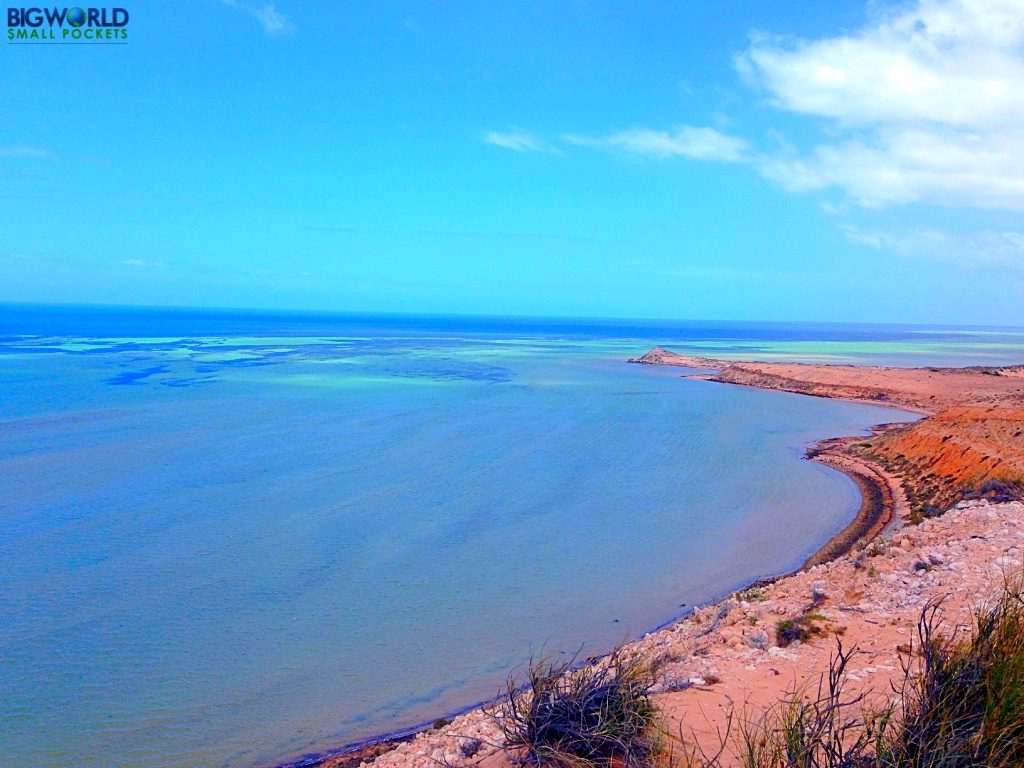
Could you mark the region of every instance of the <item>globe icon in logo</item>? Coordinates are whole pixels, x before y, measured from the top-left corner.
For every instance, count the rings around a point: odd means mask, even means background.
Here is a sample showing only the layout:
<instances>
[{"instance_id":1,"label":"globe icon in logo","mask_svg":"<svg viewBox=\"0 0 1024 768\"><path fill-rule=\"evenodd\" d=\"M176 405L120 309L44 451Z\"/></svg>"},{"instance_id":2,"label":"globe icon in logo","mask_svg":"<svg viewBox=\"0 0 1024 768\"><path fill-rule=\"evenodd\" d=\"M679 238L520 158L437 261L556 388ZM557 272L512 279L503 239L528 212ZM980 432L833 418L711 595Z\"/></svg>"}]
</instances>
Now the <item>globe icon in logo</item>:
<instances>
[{"instance_id":1,"label":"globe icon in logo","mask_svg":"<svg viewBox=\"0 0 1024 768\"><path fill-rule=\"evenodd\" d=\"M77 7L68 9L66 17L69 24L73 27L81 27L86 21L86 12L81 8Z\"/></svg>"}]
</instances>

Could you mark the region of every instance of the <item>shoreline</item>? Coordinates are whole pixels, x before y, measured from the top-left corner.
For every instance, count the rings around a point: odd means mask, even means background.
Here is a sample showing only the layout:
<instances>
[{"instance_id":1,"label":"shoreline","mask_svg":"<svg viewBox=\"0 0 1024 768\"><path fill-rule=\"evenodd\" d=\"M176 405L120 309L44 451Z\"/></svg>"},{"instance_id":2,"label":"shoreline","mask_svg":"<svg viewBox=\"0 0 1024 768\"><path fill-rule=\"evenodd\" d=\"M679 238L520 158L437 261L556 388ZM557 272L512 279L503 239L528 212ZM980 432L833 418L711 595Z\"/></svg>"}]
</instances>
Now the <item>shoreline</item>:
<instances>
[{"instance_id":1,"label":"shoreline","mask_svg":"<svg viewBox=\"0 0 1024 768\"><path fill-rule=\"evenodd\" d=\"M861 504L851 521L817 549L796 569L773 576L755 579L737 589L709 601L706 605L716 605L730 595L760 585L773 583L846 555L862 539L873 539L897 519L902 508L898 479L880 466L864 461L858 462L839 452L838 446L865 438L842 436L822 439L807 448L804 457L842 472L857 484L861 497ZM433 720L364 739L321 753L307 754L287 763L277 764L272 768L354 768L415 739L418 735L431 732L435 723L447 721L492 704L490 700L476 702L456 711L445 712ZM673 616L639 635L637 641L686 619L700 606L694 606L685 612ZM726 383L705 375L696 374L683 377ZM880 424L871 427L872 435L890 425ZM850 399L857 402L888 407L876 401ZM630 359L629 364L649 364Z\"/></svg>"},{"instance_id":2,"label":"shoreline","mask_svg":"<svg viewBox=\"0 0 1024 768\"><path fill-rule=\"evenodd\" d=\"M847 402L884 407L890 407L918 414L923 417L933 415L934 411L922 407L903 404L897 405L871 397L841 396L779 386L766 387L756 384L719 378L718 374L682 374L680 378L699 380L739 387L746 387L756 389L764 389L809 397L840 400ZM651 363L643 363L636 359L631 359L626 362L637 364L653 364ZM674 363L664 363L663 365L678 365Z\"/></svg>"},{"instance_id":3,"label":"shoreline","mask_svg":"<svg viewBox=\"0 0 1024 768\"><path fill-rule=\"evenodd\" d=\"M857 460L834 447L851 444L859 438L844 438L825 439L807 451L807 458L831 467L850 477L858 486L861 497L861 505L854 517L848 524L808 558L796 572L802 571L846 555L861 541L870 541L899 520L906 504L898 479L879 465L863 460Z\"/></svg>"},{"instance_id":4,"label":"shoreline","mask_svg":"<svg viewBox=\"0 0 1024 768\"><path fill-rule=\"evenodd\" d=\"M905 472L897 472L886 453L863 450L863 446L902 446L908 432L968 399L959 391L970 392L960 379L966 379L983 393L975 399L984 401L987 412L992 412L991 378L1000 379L996 394L1024 409L1024 366L956 368L919 368L903 369L836 364L820 365L793 363L741 363L678 355L656 347L643 356L629 359L629 363L673 366L711 370L715 373L691 373L682 377L900 409L920 414L923 418L909 424L880 424L872 428L870 437L852 436L826 438L808 447L804 457L843 472L857 484L862 502L853 519L805 560L799 568L777 576L756 580L700 607L694 607L641 635L628 645L642 649L654 635L674 631L717 606L725 606L737 596L760 586L783 585L799 576L813 575L847 557L855 548L920 515L920 502ZM276 768L350 768L374 762L377 758L415 747L421 741L440 741L446 728L423 724L359 741L323 753L307 755ZM490 701L483 701L446 715L434 722L447 724L453 718L479 721ZM982 467L992 478L1004 468L986 454ZM935 446L928 443L921 454L932 462ZM949 379L946 390L933 386L932 379ZM449 741L467 738L459 734L447 734ZM793 378L792 371L809 376ZM942 498L932 489L930 498ZM434 751L433 761L442 762ZM1008 439L1012 443L1021 430Z\"/></svg>"}]
</instances>

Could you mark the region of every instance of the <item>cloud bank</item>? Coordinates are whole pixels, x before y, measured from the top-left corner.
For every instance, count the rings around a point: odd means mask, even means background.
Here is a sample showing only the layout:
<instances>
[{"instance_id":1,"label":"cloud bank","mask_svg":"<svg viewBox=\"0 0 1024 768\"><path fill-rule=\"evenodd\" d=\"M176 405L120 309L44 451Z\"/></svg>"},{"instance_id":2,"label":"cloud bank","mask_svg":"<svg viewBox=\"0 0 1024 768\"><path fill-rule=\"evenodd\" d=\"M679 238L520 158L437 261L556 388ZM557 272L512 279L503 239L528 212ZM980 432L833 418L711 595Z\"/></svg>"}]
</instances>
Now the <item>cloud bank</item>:
<instances>
[{"instance_id":1,"label":"cloud bank","mask_svg":"<svg viewBox=\"0 0 1024 768\"><path fill-rule=\"evenodd\" d=\"M839 188L855 202L868 207L923 201L948 206L1024 210L1024 5L1018 0L924 0L881 16L857 33L814 41L788 41L757 34L735 64L748 83L762 89L772 107L823 119L839 138L802 154L790 152L763 158L759 165L764 175L793 192Z\"/></svg>"},{"instance_id":2,"label":"cloud bank","mask_svg":"<svg viewBox=\"0 0 1024 768\"><path fill-rule=\"evenodd\" d=\"M783 189L795 193L839 193L839 201L823 199L820 204L852 243L897 255L1024 269L1024 234L1019 223L1005 218L1024 210L1024 0L921 0L882 8L869 1L867 23L853 32L808 41L756 33L733 62L743 83L761 95L770 115L805 117L800 143L772 129L763 145L707 127L681 125L670 130L642 126L598 136L562 135L561 146L588 147L652 158L743 163ZM875 211L913 204L963 211L959 218L939 213L938 227L902 227L889 219L875 226L863 222L881 218ZM490 143L523 152L543 144L526 133L500 141L491 133ZM988 216L990 224L971 232L961 230L979 216Z\"/></svg>"},{"instance_id":3,"label":"cloud bank","mask_svg":"<svg viewBox=\"0 0 1024 768\"><path fill-rule=\"evenodd\" d=\"M564 135L561 144L614 150L649 157L749 163L765 177L792 192L839 190L854 204L870 209L918 202L964 208L1024 210L1024 4L1019 0L923 0L873 15L865 27L853 33L816 40L792 40L757 33L734 62L745 83L763 92L770 109L815 118L831 140L800 150L782 140L782 148L754 150L746 139L706 127L682 125L669 131L643 126L599 136ZM550 148L534 135L518 131L509 133L487 132L484 141L519 153Z\"/></svg>"}]
</instances>

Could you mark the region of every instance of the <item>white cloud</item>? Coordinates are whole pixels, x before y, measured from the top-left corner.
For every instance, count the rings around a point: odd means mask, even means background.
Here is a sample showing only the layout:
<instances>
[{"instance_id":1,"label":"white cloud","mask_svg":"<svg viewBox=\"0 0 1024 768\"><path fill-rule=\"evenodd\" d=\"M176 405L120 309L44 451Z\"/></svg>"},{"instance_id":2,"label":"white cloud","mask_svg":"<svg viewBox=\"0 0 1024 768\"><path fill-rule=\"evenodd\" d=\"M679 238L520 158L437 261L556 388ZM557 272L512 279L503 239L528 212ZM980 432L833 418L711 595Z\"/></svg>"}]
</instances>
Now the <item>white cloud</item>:
<instances>
[{"instance_id":1,"label":"white cloud","mask_svg":"<svg viewBox=\"0 0 1024 768\"><path fill-rule=\"evenodd\" d=\"M127 266L145 268L162 268L166 266L163 262L153 261L148 261L136 258L132 258L128 259L120 260L120 264Z\"/></svg>"},{"instance_id":2,"label":"white cloud","mask_svg":"<svg viewBox=\"0 0 1024 768\"><path fill-rule=\"evenodd\" d=\"M805 153L783 152L758 161L763 174L795 192L838 187L861 205L874 206L922 201L952 206L1024 210L1024 5L1018 0L923 0L912 7L901 6L857 33L814 41L789 42L757 35L736 64L749 81L763 87L774 107L827 119L840 138Z\"/></svg>"},{"instance_id":3,"label":"white cloud","mask_svg":"<svg viewBox=\"0 0 1024 768\"><path fill-rule=\"evenodd\" d=\"M268 35L276 35L289 34L294 32L295 28L291 21L286 17L275 9L273 4L269 3L253 9L252 12Z\"/></svg>"},{"instance_id":4,"label":"white cloud","mask_svg":"<svg viewBox=\"0 0 1024 768\"><path fill-rule=\"evenodd\" d=\"M772 109L815 118L829 139L798 146L772 129L768 134L776 148L757 150L740 137L713 128L683 125L669 131L642 127L599 136L563 135L563 144L611 149L650 157L745 162L787 190L798 192L840 191L844 198L831 204L834 211L922 203L951 207L1024 211L1024 0L920 0L884 8L868 3L869 21L861 30L816 40L787 40L758 33L736 63L748 82L763 90ZM486 133L485 141L521 152L552 149L530 133Z\"/></svg>"},{"instance_id":5,"label":"white cloud","mask_svg":"<svg viewBox=\"0 0 1024 768\"><path fill-rule=\"evenodd\" d=\"M544 142L532 134L522 130L513 130L508 132L488 131L483 134L483 142L506 149L521 152L550 151L550 147Z\"/></svg>"},{"instance_id":6,"label":"white cloud","mask_svg":"<svg viewBox=\"0 0 1024 768\"><path fill-rule=\"evenodd\" d=\"M290 19L276 9L274 3L253 4L242 0L220 0L224 5L237 9L251 16L257 20L265 33L269 36L280 36L292 34L296 29Z\"/></svg>"},{"instance_id":7,"label":"white cloud","mask_svg":"<svg viewBox=\"0 0 1024 768\"><path fill-rule=\"evenodd\" d=\"M951 249L953 239L949 234L939 230L926 228L916 229L892 230L864 228L848 223L840 223L840 227L850 241L862 245L878 250L893 252L903 255L928 255L945 254Z\"/></svg>"},{"instance_id":8,"label":"white cloud","mask_svg":"<svg viewBox=\"0 0 1024 768\"><path fill-rule=\"evenodd\" d=\"M584 146L618 149L635 154L664 158L679 157L704 160L737 161L742 159L747 146L745 140L724 134L712 128L684 125L676 127L672 132L636 128L605 136L594 137L569 135L563 137L564 142Z\"/></svg>"},{"instance_id":9,"label":"white cloud","mask_svg":"<svg viewBox=\"0 0 1024 768\"><path fill-rule=\"evenodd\" d=\"M936 228L916 228L892 229L864 228L848 223L840 225L850 241L878 250L909 257L915 257L986 266L1010 267L1024 272L1024 233L1012 231L986 230L969 234L960 234Z\"/></svg>"},{"instance_id":10,"label":"white cloud","mask_svg":"<svg viewBox=\"0 0 1024 768\"><path fill-rule=\"evenodd\" d=\"M832 144L819 145L808 154L784 153L762 157L758 162L761 173L791 191L809 191L837 187L845 191L853 201L868 207L922 201L957 207L1024 209L1024 132L1006 131L983 133L945 130L941 128L884 128L869 136L859 136Z\"/></svg>"},{"instance_id":11,"label":"white cloud","mask_svg":"<svg viewBox=\"0 0 1024 768\"><path fill-rule=\"evenodd\" d=\"M792 44L758 35L739 60L740 70L767 88L775 103L786 109L855 123L932 122L970 127L985 125L1019 125L1024 118L1024 61L1018 52L1024 37L1024 8L1018 0L923 0L914 7L900 11L855 34L816 41L799 41Z\"/></svg>"},{"instance_id":12,"label":"white cloud","mask_svg":"<svg viewBox=\"0 0 1024 768\"><path fill-rule=\"evenodd\" d=\"M0 147L0 157L11 158L15 157L30 158L52 158L53 154L47 150L33 147L21 146L14 146L12 147Z\"/></svg>"}]
</instances>

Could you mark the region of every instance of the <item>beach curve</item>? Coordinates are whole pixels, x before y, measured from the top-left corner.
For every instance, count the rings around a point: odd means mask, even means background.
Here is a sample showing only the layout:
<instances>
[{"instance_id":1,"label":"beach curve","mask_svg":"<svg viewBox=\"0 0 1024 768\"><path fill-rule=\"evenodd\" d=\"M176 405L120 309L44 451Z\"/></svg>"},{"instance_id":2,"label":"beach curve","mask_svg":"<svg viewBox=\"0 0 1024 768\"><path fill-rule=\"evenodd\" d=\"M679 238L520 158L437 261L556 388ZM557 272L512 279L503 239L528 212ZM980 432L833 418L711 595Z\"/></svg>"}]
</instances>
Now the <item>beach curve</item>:
<instances>
[{"instance_id":1,"label":"beach curve","mask_svg":"<svg viewBox=\"0 0 1024 768\"><path fill-rule=\"evenodd\" d=\"M1006 447L996 457L983 452L988 448L966 447L961 462L977 488L992 480L1009 485L1024 480L1024 441L1016 441L1024 424L1024 366L910 369L790 363L746 363L680 355L658 347L628 363L673 366L714 372L685 374L687 378L900 408L921 414L924 418L911 424L880 424L869 437L836 437L823 440L808 448L807 457L847 474L860 489L861 505L853 520L808 558L798 571L758 582L750 586L785 589L791 580L810 574L815 576L841 559L846 563L855 547L903 524L920 522L923 500L950 500L950 508L970 491L964 484L949 488L965 474L939 461L934 472L916 480L910 475L920 460L933 459L931 442L923 441L917 455L902 454L903 464L893 461L891 447L914 443L915 427L953 408L985 408L994 420L1004 418L1015 428L1008 440L1006 430L995 429L995 441ZM290 768L351 768L366 764L389 768L475 758L459 751L466 740L481 741L480 756L465 763L487 767L505 765L499 745L487 739L489 720L486 701L455 717L454 722L438 721L431 726L369 740L288 764ZM727 598L674 621L631 644L640 649L661 632L674 632L714 608L720 616L744 589ZM975 425L969 418L949 422L953 428ZM947 444L955 436L971 444L970 435L950 434L940 441ZM680 720L680 710L663 707L672 719ZM1008 516L1017 516L1019 504L1009 504ZM984 433L976 436L983 443L994 436ZM820 667L820 657L804 672Z\"/></svg>"}]
</instances>

